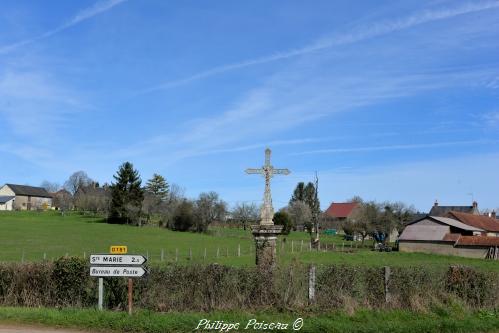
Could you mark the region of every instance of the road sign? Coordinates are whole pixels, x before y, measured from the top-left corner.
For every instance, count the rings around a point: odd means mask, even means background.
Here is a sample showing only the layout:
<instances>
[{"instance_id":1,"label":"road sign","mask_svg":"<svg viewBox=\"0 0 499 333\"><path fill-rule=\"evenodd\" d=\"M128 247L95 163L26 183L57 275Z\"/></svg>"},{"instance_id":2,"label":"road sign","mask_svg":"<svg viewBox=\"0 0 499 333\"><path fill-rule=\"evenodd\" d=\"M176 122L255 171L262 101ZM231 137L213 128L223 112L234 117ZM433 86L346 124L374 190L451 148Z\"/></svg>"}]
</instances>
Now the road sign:
<instances>
[{"instance_id":1,"label":"road sign","mask_svg":"<svg viewBox=\"0 0 499 333\"><path fill-rule=\"evenodd\" d=\"M127 246L111 246L110 249L110 253L113 254L126 254L127 252Z\"/></svg>"},{"instance_id":2,"label":"road sign","mask_svg":"<svg viewBox=\"0 0 499 333\"><path fill-rule=\"evenodd\" d=\"M144 264L147 260L144 256L140 255L128 255L106 254L99 254L95 255L90 255L90 264L95 265L140 265Z\"/></svg>"},{"instance_id":3,"label":"road sign","mask_svg":"<svg viewBox=\"0 0 499 333\"><path fill-rule=\"evenodd\" d=\"M90 266L90 276L97 277L142 277L146 272L143 267L133 266L124 267L110 266Z\"/></svg>"}]
</instances>

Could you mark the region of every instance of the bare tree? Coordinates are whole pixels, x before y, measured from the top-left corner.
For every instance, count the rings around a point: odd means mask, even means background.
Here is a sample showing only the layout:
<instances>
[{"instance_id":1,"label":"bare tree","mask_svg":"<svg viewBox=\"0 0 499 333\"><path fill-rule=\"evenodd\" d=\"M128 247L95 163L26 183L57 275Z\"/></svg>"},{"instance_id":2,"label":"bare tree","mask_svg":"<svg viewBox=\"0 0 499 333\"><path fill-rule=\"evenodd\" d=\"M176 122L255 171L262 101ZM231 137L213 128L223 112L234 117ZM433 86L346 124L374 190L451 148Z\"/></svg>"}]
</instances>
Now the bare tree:
<instances>
[{"instance_id":1,"label":"bare tree","mask_svg":"<svg viewBox=\"0 0 499 333\"><path fill-rule=\"evenodd\" d=\"M237 222L242 224L244 230L246 230L247 226L249 223L258 221L259 217L259 210L258 206L254 203L249 204L243 203L239 204L238 202L232 211L232 218Z\"/></svg>"},{"instance_id":2,"label":"bare tree","mask_svg":"<svg viewBox=\"0 0 499 333\"><path fill-rule=\"evenodd\" d=\"M308 230L310 234L312 231L312 227L311 223L312 219L312 214L309 206L303 201L297 200L290 204L286 209L291 218L293 225L296 229L303 230Z\"/></svg>"},{"instance_id":3,"label":"bare tree","mask_svg":"<svg viewBox=\"0 0 499 333\"><path fill-rule=\"evenodd\" d=\"M47 192L51 193L55 193L56 192L61 188L59 184L54 182L50 182L50 181L45 180L41 183L40 187L44 188Z\"/></svg>"},{"instance_id":4,"label":"bare tree","mask_svg":"<svg viewBox=\"0 0 499 333\"><path fill-rule=\"evenodd\" d=\"M196 219L195 226L196 232L203 232L207 231L208 225L215 221L224 221L227 211L227 204L223 200L219 199L219 195L214 191L206 193L201 193L195 203L195 213Z\"/></svg>"},{"instance_id":5,"label":"bare tree","mask_svg":"<svg viewBox=\"0 0 499 333\"><path fill-rule=\"evenodd\" d=\"M92 182L92 179L88 177L88 175L83 171L77 171L72 174L64 184L64 188L73 195L75 195L81 187L89 186Z\"/></svg>"}]
</instances>

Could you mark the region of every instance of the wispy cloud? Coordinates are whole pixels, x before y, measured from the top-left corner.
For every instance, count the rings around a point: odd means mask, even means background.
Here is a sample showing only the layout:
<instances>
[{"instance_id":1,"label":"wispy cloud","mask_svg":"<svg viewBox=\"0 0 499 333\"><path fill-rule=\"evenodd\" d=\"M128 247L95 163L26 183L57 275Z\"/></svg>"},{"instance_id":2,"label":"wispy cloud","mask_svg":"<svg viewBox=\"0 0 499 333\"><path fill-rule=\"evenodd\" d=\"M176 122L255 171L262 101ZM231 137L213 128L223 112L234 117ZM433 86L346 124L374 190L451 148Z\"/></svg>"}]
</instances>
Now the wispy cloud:
<instances>
[{"instance_id":1,"label":"wispy cloud","mask_svg":"<svg viewBox=\"0 0 499 333\"><path fill-rule=\"evenodd\" d=\"M323 154L333 154L346 153L367 152L386 151L397 150L408 150L421 149L436 148L456 146L475 145L486 145L495 144L499 143L499 141L489 140L469 140L467 141L459 141L441 142L431 143L409 144L390 145L376 146L356 147L350 148L340 148L322 149L305 151L291 154L292 155L300 155Z\"/></svg>"},{"instance_id":2,"label":"wispy cloud","mask_svg":"<svg viewBox=\"0 0 499 333\"><path fill-rule=\"evenodd\" d=\"M105 12L122 3L127 0L109 0L105 1L101 1L96 3L92 6L82 10L69 20L58 27L52 30L47 31L35 37L16 42L8 45L0 46L0 54L8 53L22 46L30 44L35 42L41 40L48 38L58 33L78 24L95 16Z\"/></svg>"},{"instance_id":3,"label":"wispy cloud","mask_svg":"<svg viewBox=\"0 0 499 333\"><path fill-rule=\"evenodd\" d=\"M461 15L497 8L499 7L499 1L488 1L486 2L474 2L465 4L457 7L435 10L429 10L417 13L406 17L388 21L384 21L368 25L351 32L321 39L311 44L301 48L279 52L270 55L212 68L181 79L165 82L161 84L149 87L138 91L137 94L145 94L178 86L219 74L247 67L295 57L319 51L341 45L353 43L402 30L411 28L423 24L441 20L448 19Z\"/></svg>"}]
</instances>

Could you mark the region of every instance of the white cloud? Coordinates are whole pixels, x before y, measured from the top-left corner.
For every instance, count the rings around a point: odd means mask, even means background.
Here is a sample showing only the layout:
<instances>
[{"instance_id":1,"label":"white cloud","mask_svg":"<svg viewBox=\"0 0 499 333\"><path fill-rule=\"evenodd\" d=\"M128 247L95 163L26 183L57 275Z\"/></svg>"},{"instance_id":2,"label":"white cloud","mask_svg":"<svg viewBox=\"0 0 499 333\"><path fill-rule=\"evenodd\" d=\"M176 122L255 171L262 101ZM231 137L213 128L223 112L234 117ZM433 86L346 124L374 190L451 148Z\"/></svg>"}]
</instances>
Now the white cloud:
<instances>
[{"instance_id":1,"label":"white cloud","mask_svg":"<svg viewBox=\"0 0 499 333\"><path fill-rule=\"evenodd\" d=\"M354 31L347 33L321 39L304 47L292 50L277 52L271 55L216 67L176 80L164 82L164 83L146 88L138 91L137 94L144 94L160 90L167 89L178 86L226 72L252 66L295 57L312 53L337 46L354 43L367 39L388 34L410 28L427 23L448 19L458 16L496 8L499 8L499 1L488 1L484 2L471 2L457 7L434 10L427 10L407 17L386 21L376 23L361 27Z\"/></svg>"},{"instance_id":2,"label":"white cloud","mask_svg":"<svg viewBox=\"0 0 499 333\"><path fill-rule=\"evenodd\" d=\"M101 1L96 3L92 6L82 10L69 20L67 22L52 30L47 31L35 37L24 40L14 43L8 45L0 46L0 54L8 53L18 48L35 42L41 40L48 38L58 33L78 24L95 16L105 12L122 3L127 0L109 0L105 1Z\"/></svg>"}]
</instances>

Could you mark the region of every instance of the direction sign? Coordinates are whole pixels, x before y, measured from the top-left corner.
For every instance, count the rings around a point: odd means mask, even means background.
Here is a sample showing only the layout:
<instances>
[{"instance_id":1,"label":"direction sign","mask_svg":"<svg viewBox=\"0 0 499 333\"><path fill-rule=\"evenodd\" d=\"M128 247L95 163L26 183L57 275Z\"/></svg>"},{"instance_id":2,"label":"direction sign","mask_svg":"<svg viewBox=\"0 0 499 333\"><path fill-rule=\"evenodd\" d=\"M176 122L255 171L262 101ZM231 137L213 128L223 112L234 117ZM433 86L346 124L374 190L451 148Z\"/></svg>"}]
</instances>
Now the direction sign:
<instances>
[{"instance_id":1,"label":"direction sign","mask_svg":"<svg viewBox=\"0 0 499 333\"><path fill-rule=\"evenodd\" d=\"M146 272L143 267L133 266L126 267L108 266L90 266L90 276L97 277L142 277Z\"/></svg>"},{"instance_id":2,"label":"direction sign","mask_svg":"<svg viewBox=\"0 0 499 333\"><path fill-rule=\"evenodd\" d=\"M144 256L140 255L127 255L105 254L99 254L95 255L90 255L90 264L95 265L140 265L144 264L147 260Z\"/></svg>"}]
</instances>

